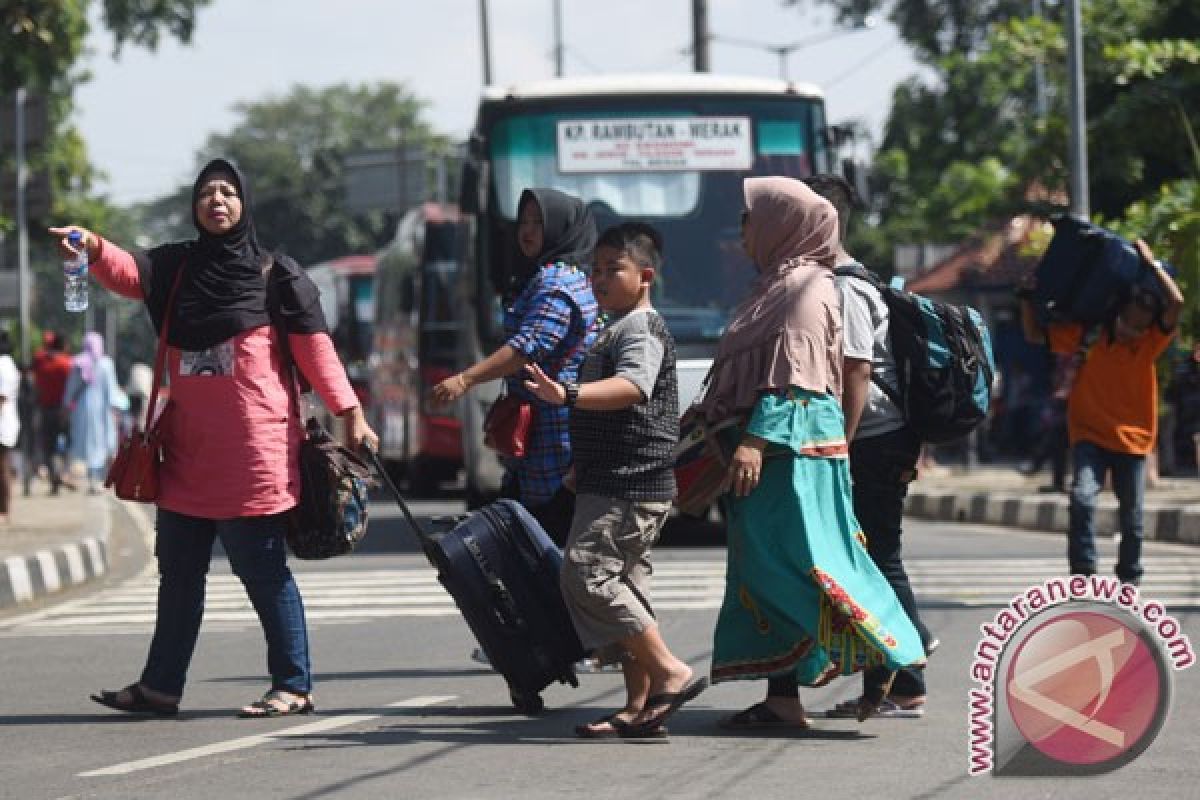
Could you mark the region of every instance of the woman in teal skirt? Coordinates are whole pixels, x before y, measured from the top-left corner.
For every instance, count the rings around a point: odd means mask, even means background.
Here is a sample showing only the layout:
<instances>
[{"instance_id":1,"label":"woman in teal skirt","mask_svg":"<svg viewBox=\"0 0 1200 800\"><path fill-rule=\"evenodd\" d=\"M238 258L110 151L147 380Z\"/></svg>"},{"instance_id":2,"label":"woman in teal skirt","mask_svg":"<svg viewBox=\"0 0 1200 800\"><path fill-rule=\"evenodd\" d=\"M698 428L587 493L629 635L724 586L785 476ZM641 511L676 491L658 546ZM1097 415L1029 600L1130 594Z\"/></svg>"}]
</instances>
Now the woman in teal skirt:
<instances>
[{"instance_id":1,"label":"woman in teal skirt","mask_svg":"<svg viewBox=\"0 0 1200 800\"><path fill-rule=\"evenodd\" d=\"M768 679L767 699L722 721L728 728L805 727L807 722L798 687L822 685L838 676L881 665L893 670L925 663L919 635L863 546L863 535L854 517L841 406L841 311L832 273L838 235L837 216L831 205L798 181L786 178L750 178L744 182L743 243L759 274L751 297L739 307L721 341L700 410L710 425L732 417L745 421L729 434L727 452L731 450L730 489L724 500L728 523L728 557L725 595L715 631L712 681ZM858 718L865 719L884 698L883 694L863 699Z\"/></svg>"}]
</instances>

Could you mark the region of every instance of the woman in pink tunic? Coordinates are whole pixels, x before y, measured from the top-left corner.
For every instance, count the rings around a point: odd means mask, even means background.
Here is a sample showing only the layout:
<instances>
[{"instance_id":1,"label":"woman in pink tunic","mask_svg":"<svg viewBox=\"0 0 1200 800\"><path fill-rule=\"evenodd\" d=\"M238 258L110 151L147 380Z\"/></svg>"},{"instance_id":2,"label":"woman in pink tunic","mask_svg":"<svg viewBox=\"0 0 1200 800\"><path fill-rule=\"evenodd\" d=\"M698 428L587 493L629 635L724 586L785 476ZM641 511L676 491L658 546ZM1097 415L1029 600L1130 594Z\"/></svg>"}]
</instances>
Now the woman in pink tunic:
<instances>
[{"instance_id":1,"label":"woman in pink tunic","mask_svg":"<svg viewBox=\"0 0 1200 800\"><path fill-rule=\"evenodd\" d=\"M331 410L345 420L347 446L378 445L333 348L318 301L318 290L303 270L287 255L269 252L257 241L245 179L232 163L218 158L204 167L194 184L192 214L198 237L132 255L90 231L73 226L50 229L68 254L67 235L80 230L95 279L115 294L144 301L157 331L167 330L170 408L163 420L164 459L160 472L156 548L160 579L155 630L141 679L118 691L103 690L91 699L119 711L171 715L177 713L203 614L205 583L214 538L219 538L260 619L266 640L271 687L262 698L242 708L240 716L261 717L310 712L314 709L308 641L302 599L285 559L286 516L299 500L298 450L302 438L301 417L285 381L278 331L268 311L268 293L298 367Z\"/></svg>"}]
</instances>

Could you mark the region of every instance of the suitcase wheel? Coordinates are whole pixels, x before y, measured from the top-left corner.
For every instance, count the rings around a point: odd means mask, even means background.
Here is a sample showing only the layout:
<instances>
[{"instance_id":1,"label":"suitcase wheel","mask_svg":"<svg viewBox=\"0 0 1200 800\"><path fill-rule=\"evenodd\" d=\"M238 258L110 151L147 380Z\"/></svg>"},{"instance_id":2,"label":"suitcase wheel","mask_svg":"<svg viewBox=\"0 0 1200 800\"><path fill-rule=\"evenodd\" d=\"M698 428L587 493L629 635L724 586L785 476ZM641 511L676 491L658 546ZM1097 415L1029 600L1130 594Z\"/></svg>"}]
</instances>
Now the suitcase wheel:
<instances>
[{"instance_id":1,"label":"suitcase wheel","mask_svg":"<svg viewBox=\"0 0 1200 800\"><path fill-rule=\"evenodd\" d=\"M513 704L516 709L527 716L536 716L540 714L544 711L544 703L539 693L531 693L527 694L516 690L510 690L510 697Z\"/></svg>"}]
</instances>

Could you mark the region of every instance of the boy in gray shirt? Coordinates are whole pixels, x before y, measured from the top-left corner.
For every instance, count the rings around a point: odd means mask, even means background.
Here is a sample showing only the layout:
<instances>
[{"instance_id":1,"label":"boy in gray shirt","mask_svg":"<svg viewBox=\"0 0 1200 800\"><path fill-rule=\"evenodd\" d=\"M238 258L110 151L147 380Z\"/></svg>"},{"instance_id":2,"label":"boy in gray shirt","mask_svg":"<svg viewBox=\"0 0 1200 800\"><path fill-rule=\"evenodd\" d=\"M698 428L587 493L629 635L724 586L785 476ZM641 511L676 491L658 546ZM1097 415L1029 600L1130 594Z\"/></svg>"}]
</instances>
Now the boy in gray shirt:
<instances>
[{"instance_id":1,"label":"boy in gray shirt","mask_svg":"<svg viewBox=\"0 0 1200 800\"><path fill-rule=\"evenodd\" d=\"M569 406L575 489L578 495L561 577L564 598L582 642L603 662L620 659L628 692L624 708L575 730L581 738L664 736L664 720L707 687L707 680L670 652L661 636L647 595L651 569L647 554L660 533L674 495L673 450L678 438L678 404L674 341L648 295L661 259L660 235L647 224L627 223L607 229L598 240L592 273L593 291L610 320L588 353L580 370L580 383L560 384L550 379L535 365L529 365L526 387L547 402Z\"/></svg>"}]
</instances>

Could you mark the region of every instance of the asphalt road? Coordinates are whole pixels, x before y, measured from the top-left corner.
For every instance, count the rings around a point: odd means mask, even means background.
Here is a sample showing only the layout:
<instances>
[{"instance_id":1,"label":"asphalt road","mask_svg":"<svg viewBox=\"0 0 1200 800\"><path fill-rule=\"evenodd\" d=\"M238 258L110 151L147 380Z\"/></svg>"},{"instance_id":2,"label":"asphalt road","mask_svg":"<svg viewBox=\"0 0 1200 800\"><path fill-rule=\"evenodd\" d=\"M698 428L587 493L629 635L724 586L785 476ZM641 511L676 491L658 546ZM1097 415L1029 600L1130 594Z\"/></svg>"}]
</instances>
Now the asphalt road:
<instances>
[{"instance_id":1,"label":"asphalt road","mask_svg":"<svg viewBox=\"0 0 1200 800\"><path fill-rule=\"evenodd\" d=\"M613 797L793 798L799 796L1028 798L1191 797L1200 769L1200 669L1175 672L1170 718L1147 751L1117 772L1090 778L969 777L967 725L969 667L983 624L992 620L1004 598L1054 571L1063 547L1058 537L999 529L910 522L906 536L908 558L928 624L943 642L929 664L930 703L923 719L816 720L812 731L729 735L716 726L717 718L760 699L762 684L724 684L710 689L672 719L669 742L581 741L571 735L572 726L610 711L622 696L619 674L582 674L579 688L557 685L544 692L548 712L534 719L514 713L501 678L468 658L474 641L402 529L398 514L380 505L364 552L331 562L295 565L309 611L319 715L262 721L233 719L232 711L266 689L262 635L222 559L214 561L209 610L191 671L184 709L177 719L132 719L91 704L86 695L102 687L115 688L135 678L147 648L153 581L144 575L20 618L0 618L0 798L481 798L555 798L577 793ZM702 671L708 666L724 558L719 545L719 530L676 537L658 551L656 589L665 637L674 650ZM1185 548L1150 544L1144 597L1162 597L1191 640L1200 642L1200 552ZM810 711L822 710L857 693L855 677L801 693ZM424 518L461 512L461 505L450 498L416 505Z\"/></svg>"}]
</instances>

